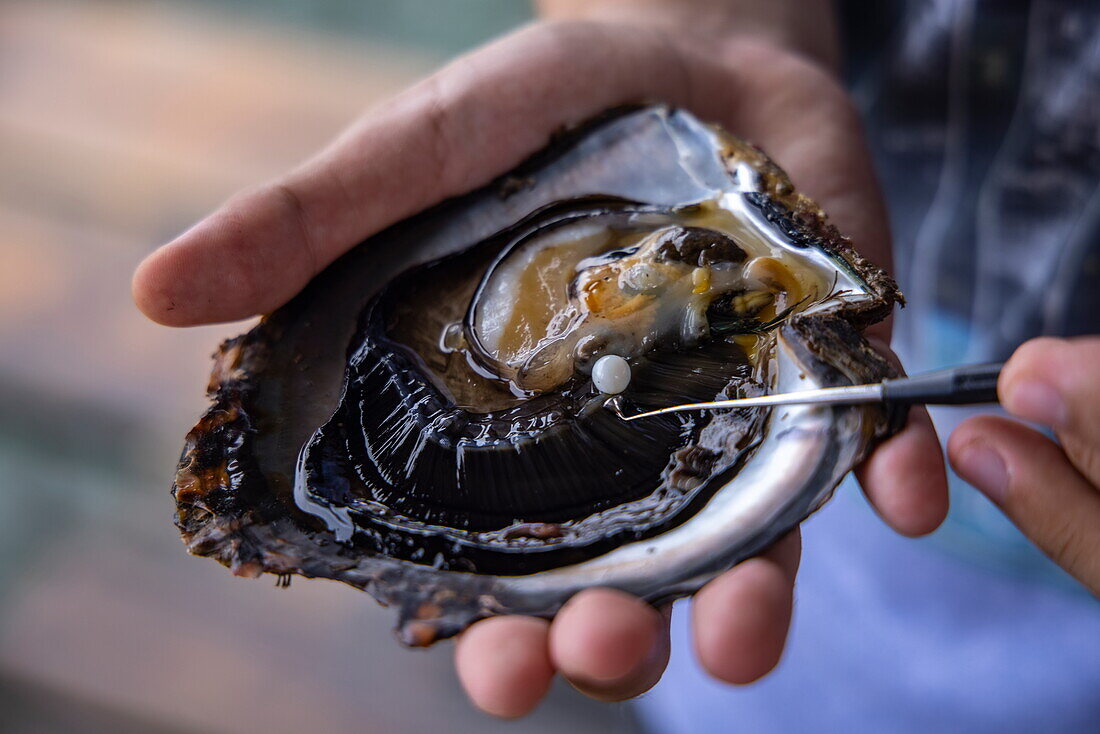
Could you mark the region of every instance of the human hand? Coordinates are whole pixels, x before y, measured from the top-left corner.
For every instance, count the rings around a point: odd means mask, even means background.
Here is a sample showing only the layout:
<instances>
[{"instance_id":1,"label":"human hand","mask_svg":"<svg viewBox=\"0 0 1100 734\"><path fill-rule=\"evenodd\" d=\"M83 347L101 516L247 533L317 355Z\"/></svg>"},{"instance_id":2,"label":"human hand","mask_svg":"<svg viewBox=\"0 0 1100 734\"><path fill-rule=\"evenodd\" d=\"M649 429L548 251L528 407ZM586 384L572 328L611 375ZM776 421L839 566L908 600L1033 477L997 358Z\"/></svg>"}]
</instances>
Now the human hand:
<instances>
[{"instance_id":1,"label":"human hand","mask_svg":"<svg viewBox=\"0 0 1100 734\"><path fill-rule=\"evenodd\" d=\"M535 24L462 58L385 105L369 113L317 157L273 183L243 193L143 262L134 277L134 298L154 321L179 326L239 319L278 308L338 256L368 236L443 199L481 186L546 144L553 132L617 105L655 99L684 107L764 147L870 259L889 267L888 234L883 210L856 116L844 92L827 72L808 60L776 45L746 40L698 40L647 27L596 22ZM509 717L525 714L539 702L556 672L593 697L615 701L641 693L659 679L668 656L668 615L619 591L595 588L577 595L552 621L519 617L493 617L472 626L456 644L457 672L474 702L488 713ZM696 596L693 608L696 651L704 667L721 680L744 684L768 672L780 658L789 622L800 545L797 533L706 585ZM886 522L906 535L934 530L946 513L946 490L939 445L924 410L914 410L905 430L880 445L858 472L866 493ZM877 325L875 335L888 340L888 325Z\"/></svg>"},{"instance_id":2,"label":"human hand","mask_svg":"<svg viewBox=\"0 0 1100 734\"><path fill-rule=\"evenodd\" d=\"M996 416L976 416L958 426L949 439L948 450L953 467L963 478L987 495L1038 547L1095 594L1100 596L1100 336L1069 339L1042 338L1031 340L1019 347L1004 367L997 386L1002 405L1011 415L1053 430L1058 443L1016 421Z\"/></svg>"}]
</instances>

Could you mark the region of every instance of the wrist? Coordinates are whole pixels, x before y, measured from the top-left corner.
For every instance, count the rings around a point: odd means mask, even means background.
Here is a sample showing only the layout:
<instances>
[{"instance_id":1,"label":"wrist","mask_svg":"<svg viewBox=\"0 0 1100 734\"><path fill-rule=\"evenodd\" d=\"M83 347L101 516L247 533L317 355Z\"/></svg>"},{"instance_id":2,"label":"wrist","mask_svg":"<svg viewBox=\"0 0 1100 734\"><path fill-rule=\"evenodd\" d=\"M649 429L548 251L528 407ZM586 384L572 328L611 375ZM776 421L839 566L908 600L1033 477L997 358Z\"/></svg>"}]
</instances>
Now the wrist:
<instances>
[{"instance_id":1,"label":"wrist","mask_svg":"<svg viewBox=\"0 0 1100 734\"><path fill-rule=\"evenodd\" d=\"M835 14L831 0L535 0L540 17L551 20L575 20L614 23L658 29L675 35L684 36L719 47L731 41L749 39L770 44L810 59L834 73L839 69L840 49Z\"/></svg>"}]
</instances>

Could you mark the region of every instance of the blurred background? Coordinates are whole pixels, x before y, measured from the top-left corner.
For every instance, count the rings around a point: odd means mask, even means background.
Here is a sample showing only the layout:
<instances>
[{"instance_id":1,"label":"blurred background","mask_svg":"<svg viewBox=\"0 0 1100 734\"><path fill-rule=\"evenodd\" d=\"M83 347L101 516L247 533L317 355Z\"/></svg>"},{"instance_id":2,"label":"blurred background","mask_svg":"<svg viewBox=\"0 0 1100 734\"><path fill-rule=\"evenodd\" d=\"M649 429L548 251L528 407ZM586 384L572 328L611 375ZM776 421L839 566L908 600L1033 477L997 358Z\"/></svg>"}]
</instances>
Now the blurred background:
<instances>
[{"instance_id":1,"label":"blurred background","mask_svg":"<svg viewBox=\"0 0 1100 734\"><path fill-rule=\"evenodd\" d=\"M144 255L191 224L236 190L274 176L314 151L368 106L400 90L451 56L525 20L530 10L521 0L232 0L228 2L6 0L0 4L0 731L27 733L438 732L633 732L626 708L594 704L561 685L535 715L515 725L492 721L471 710L454 680L447 643L427 652L402 650L391 635L392 616L364 595L335 583L299 580L284 591L270 578L240 580L212 561L187 557L172 522L171 477L184 434L204 408L209 356L218 342L248 324L171 331L145 321L130 302L129 276Z\"/></svg>"}]
</instances>

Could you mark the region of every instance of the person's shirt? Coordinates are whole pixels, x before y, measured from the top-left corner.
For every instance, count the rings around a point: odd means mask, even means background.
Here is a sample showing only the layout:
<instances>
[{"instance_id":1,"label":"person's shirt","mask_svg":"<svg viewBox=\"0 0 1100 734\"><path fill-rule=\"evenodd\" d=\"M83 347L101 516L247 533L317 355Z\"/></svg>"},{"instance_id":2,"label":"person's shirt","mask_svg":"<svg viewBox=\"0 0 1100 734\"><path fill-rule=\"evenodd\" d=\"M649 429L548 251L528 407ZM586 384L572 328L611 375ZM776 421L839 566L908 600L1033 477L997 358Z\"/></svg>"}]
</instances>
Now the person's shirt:
<instances>
[{"instance_id":1,"label":"person's shirt","mask_svg":"<svg viewBox=\"0 0 1100 734\"><path fill-rule=\"evenodd\" d=\"M849 55L847 74L853 94L864 112L869 140L889 206L894 234L897 277L909 303L896 320L895 347L910 373L956 364L1005 360L1020 343L1039 335L1069 336L1100 333L1100 3L1059 0L924 0L911 2L847 3L841 9ZM936 540L974 562L996 565L1001 571L1067 581L987 502L952 476L952 513ZM970 412L943 408L932 413L943 438Z\"/></svg>"}]
</instances>

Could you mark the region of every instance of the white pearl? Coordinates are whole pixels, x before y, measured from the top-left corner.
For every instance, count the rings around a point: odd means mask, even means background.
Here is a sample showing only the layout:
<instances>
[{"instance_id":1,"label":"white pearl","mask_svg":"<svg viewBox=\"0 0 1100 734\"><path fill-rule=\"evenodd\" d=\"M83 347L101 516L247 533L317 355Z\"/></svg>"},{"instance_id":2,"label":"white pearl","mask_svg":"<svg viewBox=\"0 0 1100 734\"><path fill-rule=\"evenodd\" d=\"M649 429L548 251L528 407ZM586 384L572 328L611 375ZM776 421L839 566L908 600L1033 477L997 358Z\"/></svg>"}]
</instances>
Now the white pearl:
<instances>
[{"instance_id":1,"label":"white pearl","mask_svg":"<svg viewBox=\"0 0 1100 734\"><path fill-rule=\"evenodd\" d=\"M621 356L610 354L599 358L593 366L591 375L593 384L602 394L617 394L623 392L629 384L631 379L631 371L628 361Z\"/></svg>"}]
</instances>

